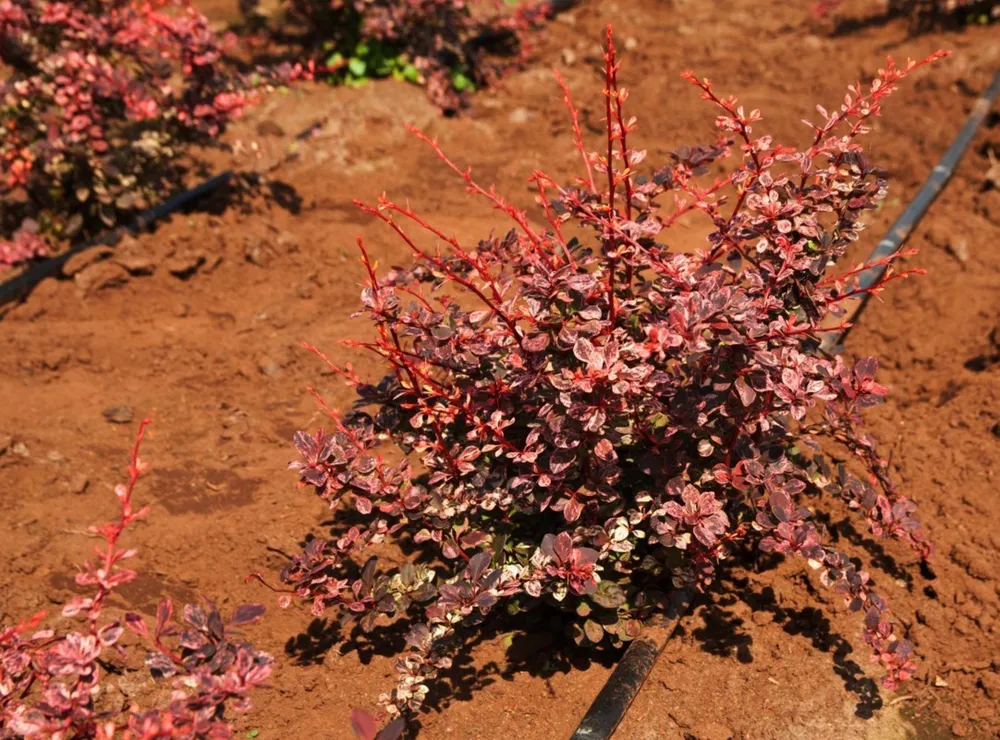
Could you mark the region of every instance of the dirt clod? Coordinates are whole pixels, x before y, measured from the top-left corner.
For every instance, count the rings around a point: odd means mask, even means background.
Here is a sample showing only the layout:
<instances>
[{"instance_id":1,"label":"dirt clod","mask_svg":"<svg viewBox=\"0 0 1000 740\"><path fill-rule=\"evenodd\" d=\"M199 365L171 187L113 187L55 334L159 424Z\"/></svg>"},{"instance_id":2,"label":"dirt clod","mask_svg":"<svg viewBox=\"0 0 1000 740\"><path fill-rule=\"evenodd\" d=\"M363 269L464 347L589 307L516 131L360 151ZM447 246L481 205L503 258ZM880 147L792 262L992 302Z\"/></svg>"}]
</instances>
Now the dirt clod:
<instances>
[{"instance_id":1,"label":"dirt clod","mask_svg":"<svg viewBox=\"0 0 1000 740\"><path fill-rule=\"evenodd\" d=\"M66 277L72 277L91 265L101 261L113 254L114 250L109 247L95 247L80 252L71 256L62 266L62 274Z\"/></svg>"},{"instance_id":2,"label":"dirt clod","mask_svg":"<svg viewBox=\"0 0 1000 740\"><path fill-rule=\"evenodd\" d=\"M66 480L64 484L65 488L69 493L77 495L84 493L89 486L90 482L89 478L84 474L78 473Z\"/></svg>"},{"instance_id":3,"label":"dirt clod","mask_svg":"<svg viewBox=\"0 0 1000 740\"><path fill-rule=\"evenodd\" d=\"M126 405L121 405L107 408L101 413L108 422L116 424L127 424L131 422L135 416L132 408Z\"/></svg>"},{"instance_id":4,"label":"dirt clod","mask_svg":"<svg viewBox=\"0 0 1000 740\"><path fill-rule=\"evenodd\" d=\"M206 258L204 254L193 252L182 252L171 257L165 262L165 266L168 272L175 277L182 280L186 280L192 277L206 262Z\"/></svg>"},{"instance_id":5,"label":"dirt clod","mask_svg":"<svg viewBox=\"0 0 1000 740\"><path fill-rule=\"evenodd\" d=\"M125 284L128 280L128 273L120 266L109 261L104 261L89 265L74 275L74 281L85 296L101 291L117 288Z\"/></svg>"},{"instance_id":6,"label":"dirt clod","mask_svg":"<svg viewBox=\"0 0 1000 740\"><path fill-rule=\"evenodd\" d=\"M281 370L280 365L269 356L265 355L258 360L258 369L260 373L266 376L273 376Z\"/></svg>"}]
</instances>

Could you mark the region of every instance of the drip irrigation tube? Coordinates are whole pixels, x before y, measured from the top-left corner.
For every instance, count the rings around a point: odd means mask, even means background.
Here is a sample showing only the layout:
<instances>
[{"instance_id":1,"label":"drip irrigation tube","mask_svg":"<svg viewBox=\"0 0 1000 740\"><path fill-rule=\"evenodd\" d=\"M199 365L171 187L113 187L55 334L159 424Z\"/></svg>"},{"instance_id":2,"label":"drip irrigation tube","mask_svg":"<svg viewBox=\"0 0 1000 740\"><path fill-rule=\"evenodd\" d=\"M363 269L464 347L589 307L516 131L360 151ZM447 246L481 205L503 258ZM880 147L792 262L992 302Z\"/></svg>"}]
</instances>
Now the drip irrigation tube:
<instances>
[{"instance_id":1,"label":"drip irrigation tube","mask_svg":"<svg viewBox=\"0 0 1000 740\"><path fill-rule=\"evenodd\" d=\"M160 204L142 212L126 225L101 234L71 248L58 256L30 266L18 275L0 284L0 307L19 299L29 292L42 280L61 268L72 256L98 246L117 243L126 233L136 233L148 228L157 221L177 210L203 197L229 181L233 174L230 169L220 174L209 178L192 188L175 195Z\"/></svg>"},{"instance_id":2,"label":"drip irrigation tube","mask_svg":"<svg viewBox=\"0 0 1000 740\"><path fill-rule=\"evenodd\" d=\"M681 619L690 607L694 594L692 589L678 589L671 594L666 612L651 619L638 638L634 639L588 710L570 740L609 740L644 683ZM951 177L958 162L970 144L974 134L986 117L1000 93L1000 69L986 90L977 100L969 116L953 142L913 200L869 257L869 262L896 254ZM865 289L875 284L887 267L883 266L868 269L860 276L860 286ZM837 353L842 347L849 329L823 342L823 349ZM857 320L868 301L867 293L849 313L848 320Z\"/></svg>"},{"instance_id":3,"label":"drip irrigation tube","mask_svg":"<svg viewBox=\"0 0 1000 740\"><path fill-rule=\"evenodd\" d=\"M677 589L670 595L666 611L653 616L644 627L642 633L631 642L624 655L601 690L570 740L605 740L610 737L648 676L678 624L690 606L694 593L691 588Z\"/></svg>"}]
</instances>

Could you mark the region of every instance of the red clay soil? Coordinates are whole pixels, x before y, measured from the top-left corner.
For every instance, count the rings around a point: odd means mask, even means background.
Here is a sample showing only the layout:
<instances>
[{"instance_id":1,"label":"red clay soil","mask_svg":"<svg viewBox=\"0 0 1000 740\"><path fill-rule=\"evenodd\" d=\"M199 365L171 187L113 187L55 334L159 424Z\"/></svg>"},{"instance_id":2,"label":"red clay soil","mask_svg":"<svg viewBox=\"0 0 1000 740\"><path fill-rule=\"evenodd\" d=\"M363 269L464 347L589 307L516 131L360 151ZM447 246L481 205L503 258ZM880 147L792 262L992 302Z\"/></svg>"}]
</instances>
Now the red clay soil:
<instances>
[{"instance_id":1,"label":"red clay soil","mask_svg":"<svg viewBox=\"0 0 1000 740\"><path fill-rule=\"evenodd\" d=\"M802 143L814 104L837 105L848 82L872 77L888 52L901 59L949 47L955 55L903 84L869 141L874 159L888 170L892 189L857 254L866 254L920 186L1000 62L1000 37L995 28L908 38L903 22L869 25L839 36L807 19L807 4L764 0L586 2L547 29L531 67L509 76L503 89L479 94L469 117L443 120L415 88L386 81L359 89L304 88L268 99L228 136L235 153L215 156L214 166L266 172L259 194L210 203L214 210L175 216L154 233L69 264L70 277L49 278L0 321L0 532L0 622L59 605L71 593L73 569L92 545L84 529L113 512L112 485L122 478L128 444L142 415L156 418L144 453L154 467L137 495L154 509L131 535L143 575L121 592L121 603L150 614L162 594L183 602L203 593L225 606L273 597L242 578L252 570L274 574L307 533L323 533L326 509L285 470L295 429L316 427L323 418L303 389L312 384L333 404L346 403L348 395L298 344L305 339L337 353L337 339L366 334L366 325L349 321L362 279L353 241L361 233L384 265L406 259L401 245L350 206L351 197L373 199L384 189L470 241L508 225L467 195L430 153L402 130L404 121L423 127L478 176L525 204L533 203L525 181L536 167L568 180L577 162L550 66L563 68L595 143L600 124L599 30L611 20L628 51L623 76L652 164L675 146L707 141L714 114L678 76L689 67L765 113L764 126L780 140ZM916 499L937 552L932 573L921 573L908 550L875 542L842 510L824 521L832 540L865 562L921 656L918 677L897 693L882 692L861 641L859 621L795 562L759 572L737 566L686 616L616 738L988 738L1000 736L1000 500L995 492L1000 440L1000 189L984 187L989 147L1000 153L1000 130L995 112L912 241L929 276L895 285L868 310L846 346L849 355L879 355L893 397L870 415L907 494ZM420 738L567 738L608 675L612 661L562 652L559 634L500 633L486 635L450 676L451 689L423 715ZM392 652L364 641L341 644L302 608L272 609L251 635L280 660L270 689L259 692L253 713L238 720L239 734L258 728L260 739L349 738L345 719L351 707L372 707L393 681ZM110 423L101 412L122 405L135 411L131 423ZM313 121L323 121L312 140L296 143L293 135ZM122 698L140 696L144 687L121 681Z\"/></svg>"}]
</instances>

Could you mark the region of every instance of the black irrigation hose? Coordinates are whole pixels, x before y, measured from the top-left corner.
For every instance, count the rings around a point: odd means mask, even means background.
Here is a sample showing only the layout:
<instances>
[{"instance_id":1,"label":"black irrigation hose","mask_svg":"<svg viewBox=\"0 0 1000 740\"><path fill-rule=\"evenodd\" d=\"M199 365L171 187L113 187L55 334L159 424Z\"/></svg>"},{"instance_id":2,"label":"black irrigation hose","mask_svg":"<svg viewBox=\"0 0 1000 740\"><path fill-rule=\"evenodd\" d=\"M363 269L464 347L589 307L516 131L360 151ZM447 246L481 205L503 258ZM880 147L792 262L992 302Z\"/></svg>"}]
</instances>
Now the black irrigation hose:
<instances>
[{"instance_id":1,"label":"black irrigation hose","mask_svg":"<svg viewBox=\"0 0 1000 740\"><path fill-rule=\"evenodd\" d=\"M686 614L694 595L693 588L677 589L670 595L666 612L654 615L644 627L641 634L633 640L575 731L570 740L605 740L610 737L645 681L681 619Z\"/></svg>"},{"instance_id":2,"label":"black irrigation hose","mask_svg":"<svg viewBox=\"0 0 1000 740\"><path fill-rule=\"evenodd\" d=\"M97 246L117 243L126 233L136 233L149 227L154 223L175 211L203 197L229 181L233 174L230 169L220 174L209 178L192 188L175 195L160 204L142 212L126 225L101 234L71 248L58 256L30 266L18 275L0 284L0 307L19 299L29 292L42 280L60 269L73 256Z\"/></svg>"},{"instance_id":3,"label":"black irrigation hose","mask_svg":"<svg viewBox=\"0 0 1000 740\"><path fill-rule=\"evenodd\" d=\"M645 681L681 619L690 607L694 594L691 589L680 589L672 592L666 613L653 618L629 647L569 740L609 740ZM869 261L884 258L897 252L951 177L958 162L968 147L974 134L985 118L1000 93L1000 70L987 89L977 100L964 126L913 200L869 257ZM865 271L860 278L861 288L868 288L875 284L886 268L882 266ZM827 350L839 349L847 334L846 330L822 345ZM864 296L850 318L856 320L866 305L868 295Z\"/></svg>"}]
</instances>

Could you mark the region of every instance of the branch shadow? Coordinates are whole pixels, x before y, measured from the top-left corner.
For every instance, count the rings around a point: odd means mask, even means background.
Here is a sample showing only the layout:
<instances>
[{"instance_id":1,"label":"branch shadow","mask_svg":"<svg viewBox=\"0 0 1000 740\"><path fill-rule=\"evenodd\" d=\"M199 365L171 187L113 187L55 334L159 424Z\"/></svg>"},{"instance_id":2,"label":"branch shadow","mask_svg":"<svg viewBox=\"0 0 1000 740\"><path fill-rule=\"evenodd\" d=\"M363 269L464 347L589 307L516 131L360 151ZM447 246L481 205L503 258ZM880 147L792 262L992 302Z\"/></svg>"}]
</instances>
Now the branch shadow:
<instances>
[{"instance_id":1,"label":"branch shadow","mask_svg":"<svg viewBox=\"0 0 1000 740\"><path fill-rule=\"evenodd\" d=\"M754 611L770 614L774 622L788 635L807 639L813 648L832 655L835 673L843 682L845 689L856 697L855 716L869 720L884 705L877 683L865 675L860 665L851 656L854 650L850 642L831 628L831 623L821 609L813 606L794 608L780 605L772 588L767 586L758 590L753 588L749 578L728 574L721 578L719 584L725 588L725 593L712 593L713 600L701 611L706 625L692 631L692 635L700 641L702 649L713 655L726 656L734 654L741 663L753 663L753 637L743 630L744 620L732 613L731 607L741 600Z\"/></svg>"}]
</instances>

